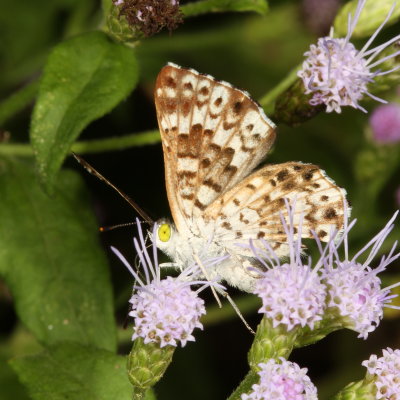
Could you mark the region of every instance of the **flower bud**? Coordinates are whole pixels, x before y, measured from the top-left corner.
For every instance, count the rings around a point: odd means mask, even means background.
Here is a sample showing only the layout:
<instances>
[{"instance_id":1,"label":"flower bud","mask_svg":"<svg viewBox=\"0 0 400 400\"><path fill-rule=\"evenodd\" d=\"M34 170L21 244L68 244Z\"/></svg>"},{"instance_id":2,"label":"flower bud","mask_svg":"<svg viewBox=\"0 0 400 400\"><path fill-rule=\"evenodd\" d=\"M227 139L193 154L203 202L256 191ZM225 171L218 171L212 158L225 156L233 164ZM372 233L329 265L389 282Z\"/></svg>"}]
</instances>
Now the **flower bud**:
<instances>
[{"instance_id":1,"label":"flower bud","mask_svg":"<svg viewBox=\"0 0 400 400\"><path fill-rule=\"evenodd\" d=\"M373 387L373 383L371 382L365 381L361 381L353 382L348 385L333 397L333 400L355 400L353 399L362 400L376 400L375 396L371 394Z\"/></svg>"},{"instance_id":2,"label":"flower bud","mask_svg":"<svg viewBox=\"0 0 400 400\"><path fill-rule=\"evenodd\" d=\"M136 391L145 391L157 383L164 374L172 359L175 348L174 346L166 346L162 348L156 343L150 343L144 344L143 338L137 338L134 342L132 349L128 357L127 367L129 379Z\"/></svg>"},{"instance_id":3,"label":"flower bud","mask_svg":"<svg viewBox=\"0 0 400 400\"><path fill-rule=\"evenodd\" d=\"M252 370L257 371L259 370L259 364L267 361L272 358L284 357L287 358L291 352L293 348L297 334L298 328L292 330L288 332L286 326L280 325L274 328L271 321L265 317L263 317L259 325L251 348L248 355L249 364Z\"/></svg>"},{"instance_id":4,"label":"flower bud","mask_svg":"<svg viewBox=\"0 0 400 400\"><path fill-rule=\"evenodd\" d=\"M327 108L322 104L317 105L313 105L309 102L312 98L312 94L306 94L303 81L301 79L297 79L295 83L277 98L275 105L275 110L272 119L277 123L284 123L290 126L296 126L312 118Z\"/></svg>"},{"instance_id":5,"label":"flower bud","mask_svg":"<svg viewBox=\"0 0 400 400\"><path fill-rule=\"evenodd\" d=\"M374 141L378 144L390 144L400 142L400 105L395 103L391 103L389 104L381 105L376 108L371 115L369 122L372 130L372 137Z\"/></svg>"}]
</instances>

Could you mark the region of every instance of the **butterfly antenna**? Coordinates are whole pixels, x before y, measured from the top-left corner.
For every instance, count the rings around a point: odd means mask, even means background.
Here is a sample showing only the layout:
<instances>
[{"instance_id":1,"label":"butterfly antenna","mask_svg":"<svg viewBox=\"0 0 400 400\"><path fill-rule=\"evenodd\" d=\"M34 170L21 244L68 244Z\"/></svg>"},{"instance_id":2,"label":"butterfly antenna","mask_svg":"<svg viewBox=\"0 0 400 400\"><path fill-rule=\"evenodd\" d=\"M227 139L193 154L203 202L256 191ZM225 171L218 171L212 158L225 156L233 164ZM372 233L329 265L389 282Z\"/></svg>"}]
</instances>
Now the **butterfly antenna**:
<instances>
[{"instance_id":1,"label":"butterfly antenna","mask_svg":"<svg viewBox=\"0 0 400 400\"><path fill-rule=\"evenodd\" d=\"M121 197L127 201L136 212L149 224L153 224L154 222L147 214L144 210L139 207L137 203L130 198L130 197L112 183L96 170L87 162L83 158L72 152L72 154L77 161L91 174L95 176L99 179L115 190Z\"/></svg>"},{"instance_id":2,"label":"butterfly antenna","mask_svg":"<svg viewBox=\"0 0 400 400\"><path fill-rule=\"evenodd\" d=\"M129 226L136 225L136 222L130 222L128 223L118 224L116 225L104 227L100 227L99 230L101 232L107 232L118 228L125 227Z\"/></svg>"}]
</instances>

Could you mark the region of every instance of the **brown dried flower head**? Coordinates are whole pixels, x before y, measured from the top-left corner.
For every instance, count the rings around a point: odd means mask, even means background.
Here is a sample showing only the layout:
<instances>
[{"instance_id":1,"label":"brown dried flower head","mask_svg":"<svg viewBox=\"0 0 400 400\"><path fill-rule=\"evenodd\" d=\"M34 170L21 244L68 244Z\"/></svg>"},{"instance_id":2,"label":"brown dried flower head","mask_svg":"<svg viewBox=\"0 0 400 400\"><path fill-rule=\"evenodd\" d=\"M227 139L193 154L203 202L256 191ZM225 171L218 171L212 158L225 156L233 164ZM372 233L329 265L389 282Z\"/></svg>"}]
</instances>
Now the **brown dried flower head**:
<instances>
[{"instance_id":1,"label":"brown dried flower head","mask_svg":"<svg viewBox=\"0 0 400 400\"><path fill-rule=\"evenodd\" d=\"M126 20L131 27L141 32L146 37L152 36L165 27L170 31L176 29L179 24L183 22L183 15L179 8L179 0L113 0L113 2L119 9L119 17L125 17Z\"/></svg>"}]
</instances>

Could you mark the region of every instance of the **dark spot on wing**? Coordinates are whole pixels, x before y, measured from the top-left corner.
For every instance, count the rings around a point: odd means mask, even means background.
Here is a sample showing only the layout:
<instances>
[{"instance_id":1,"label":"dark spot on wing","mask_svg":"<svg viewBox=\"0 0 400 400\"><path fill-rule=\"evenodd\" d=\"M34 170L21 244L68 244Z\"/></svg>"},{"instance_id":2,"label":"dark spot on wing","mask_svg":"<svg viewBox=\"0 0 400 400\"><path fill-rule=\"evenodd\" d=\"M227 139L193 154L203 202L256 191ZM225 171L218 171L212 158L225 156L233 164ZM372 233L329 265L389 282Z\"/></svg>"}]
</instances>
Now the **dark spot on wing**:
<instances>
[{"instance_id":1,"label":"dark spot on wing","mask_svg":"<svg viewBox=\"0 0 400 400\"><path fill-rule=\"evenodd\" d=\"M332 207L330 208L329 208L325 211L324 216L327 219L332 219L336 217L337 215L336 211Z\"/></svg>"},{"instance_id":2,"label":"dark spot on wing","mask_svg":"<svg viewBox=\"0 0 400 400\"><path fill-rule=\"evenodd\" d=\"M217 98L214 102L214 105L218 107L219 106L220 106L222 102L222 98L221 97Z\"/></svg>"},{"instance_id":3,"label":"dark spot on wing","mask_svg":"<svg viewBox=\"0 0 400 400\"><path fill-rule=\"evenodd\" d=\"M172 88L176 88L176 81L171 76L167 76L165 80L166 87L167 86Z\"/></svg>"},{"instance_id":4,"label":"dark spot on wing","mask_svg":"<svg viewBox=\"0 0 400 400\"><path fill-rule=\"evenodd\" d=\"M205 86L203 86L200 90L200 94L204 95L205 96L209 94L209 89Z\"/></svg>"},{"instance_id":5,"label":"dark spot on wing","mask_svg":"<svg viewBox=\"0 0 400 400\"><path fill-rule=\"evenodd\" d=\"M210 159L206 158L202 159L201 163L201 167L204 168L205 168L209 167L211 163Z\"/></svg>"},{"instance_id":6,"label":"dark spot on wing","mask_svg":"<svg viewBox=\"0 0 400 400\"><path fill-rule=\"evenodd\" d=\"M204 211L206 208L207 207L203 204L197 199L196 199L194 203L194 205L200 209L200 210Z\"/></svg>"},{"instance_id":7,"label":"dark spot on wing","mask_svg":"<svg viewBox=\"0 0 400 400\"><path fill-rule=\"evenodd\" d=\"M277 175L277 180L281 182L282 181L283 181L288 178L289 174L289 173L287 169L282 169L284 170L279 171Z\"/></svg>"},{"instance_id":8,"label":"dark spot on wing","mask_svg":"<svg viewBox=\"0 0 400 400\"><path fill-rule=\"evenodd\" d=\"M238 101L234 103L233 108L234 113L236 114L240 113L240 112L242 109L242 102Z\"/></svg>"},{"instance_id":9,"label":"dark spot on wing","mask_svg":"<svg viewBox=\"0 0 400 400\"><path fill-rule=\"evenodd\" d=\"M218 193L222 191L222 186L212 181L212 179L208 179L203 182L204 185L211 188L216 192Z\"/></svg>"},{"instance_id":10,"label":"dark spot on wing","mask_svg":"<svg viewBox=\"0 0 400 400\"><path fill-rule=\"evenodd\" d=\"M228 222L223 222L221 226L226 229L229 230L233 229L232 228L231 224Z\"/></svg>"}]
</instances>

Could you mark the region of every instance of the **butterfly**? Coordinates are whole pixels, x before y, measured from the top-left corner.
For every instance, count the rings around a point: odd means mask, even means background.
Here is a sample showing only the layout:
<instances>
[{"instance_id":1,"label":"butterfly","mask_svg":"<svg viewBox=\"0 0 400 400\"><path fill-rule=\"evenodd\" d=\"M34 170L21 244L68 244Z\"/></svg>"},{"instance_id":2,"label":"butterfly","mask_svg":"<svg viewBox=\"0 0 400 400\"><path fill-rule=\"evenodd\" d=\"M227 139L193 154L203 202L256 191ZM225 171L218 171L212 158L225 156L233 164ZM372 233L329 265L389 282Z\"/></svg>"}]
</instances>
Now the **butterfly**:
<instances>
[{"instance_id":1,"label":"butterfly","mask_svg":"<svg viewBox=\"0 0 400 400\"><path fill-rule=\"evenodd\" d=\"M289 218L286 202L295 200L296 207L293 213L295 235L302 220L301 237L313 239L313 232L323 241L329 241L333 228L337 231L343 228L346 191L335 184L318 166L297 162L269 165L254 170L271 148L275 139L275 125L248 93L207 75L169 63L160 72L156 81L154 96L164 156L166 187L173 223L164 220L159 223L156 236L156 245L171 258L176 266L183 268L193 262L194 255L206 248L209 257L230 256L208 270L210 278L225 281L230 285L251 293L259 274L247 266L257 265L253 252L248 246L250 239L256 248L263 248L263 241L267 242L279 257L288 256L289 249L281 218Z\"/></svg>"}]
</instances>

